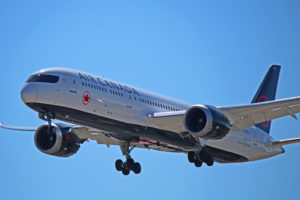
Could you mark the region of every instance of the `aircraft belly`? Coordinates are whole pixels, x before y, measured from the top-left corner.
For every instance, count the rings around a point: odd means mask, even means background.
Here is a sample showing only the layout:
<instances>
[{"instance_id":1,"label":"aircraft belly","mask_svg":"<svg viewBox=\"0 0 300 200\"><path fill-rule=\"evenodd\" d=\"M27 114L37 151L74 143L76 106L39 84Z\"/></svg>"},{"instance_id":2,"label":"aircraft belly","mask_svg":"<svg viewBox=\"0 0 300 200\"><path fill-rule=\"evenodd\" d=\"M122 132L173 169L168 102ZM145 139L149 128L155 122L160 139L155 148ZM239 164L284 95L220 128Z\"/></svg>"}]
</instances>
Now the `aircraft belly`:
<instances>
[{"instance_id":1,"label":"aircraft belly","mask_svg":"<svg viewBox=\"0 0 300 200\"><path fill-rule=\"evenodd\" d=\"M178 152L185 153L199 149L198 148L198 143L194 139L188 138L181 138L178 134L171 132L150 127L147 127L135 124L127 123L106 117L98 115L92 111L84 111L69 107L36 103L30 103L26 105L38 112L46 109L56 113L56 119L104 131L112 134L114 138L125 141L139 140L143 138L157 141L157 143L139 146L142 148L148 148L156 150L172 152ZM248 161L247 157L240 155L237 149L231 149L229 142L227 145L221 144L215 141L213 142L209 141L205 147L214 157L216 161L221 163L240 162Z\"/></svg>"}]
</instances>

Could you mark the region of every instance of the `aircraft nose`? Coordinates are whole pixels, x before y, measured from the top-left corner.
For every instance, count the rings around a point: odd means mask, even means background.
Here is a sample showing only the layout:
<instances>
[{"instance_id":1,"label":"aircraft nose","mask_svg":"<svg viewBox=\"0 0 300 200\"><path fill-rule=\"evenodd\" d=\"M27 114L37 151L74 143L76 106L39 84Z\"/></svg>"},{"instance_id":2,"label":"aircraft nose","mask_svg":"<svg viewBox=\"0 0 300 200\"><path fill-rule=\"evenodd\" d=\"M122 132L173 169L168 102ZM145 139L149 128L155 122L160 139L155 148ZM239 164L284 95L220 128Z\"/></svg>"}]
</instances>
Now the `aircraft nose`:
<instances>
[{"instance_id":1,"label":"aircraft nose","mask_svg":"<svg viewBox=\"0 0 300 200\"><path fill-rule=\"evenodd\" d=\"M27 84L22 88L21 93L21 97L23 102L26 103L32 102L36 100L37 98L37 91L35 86L31 84Z\"/></svg>"}]
</instances>

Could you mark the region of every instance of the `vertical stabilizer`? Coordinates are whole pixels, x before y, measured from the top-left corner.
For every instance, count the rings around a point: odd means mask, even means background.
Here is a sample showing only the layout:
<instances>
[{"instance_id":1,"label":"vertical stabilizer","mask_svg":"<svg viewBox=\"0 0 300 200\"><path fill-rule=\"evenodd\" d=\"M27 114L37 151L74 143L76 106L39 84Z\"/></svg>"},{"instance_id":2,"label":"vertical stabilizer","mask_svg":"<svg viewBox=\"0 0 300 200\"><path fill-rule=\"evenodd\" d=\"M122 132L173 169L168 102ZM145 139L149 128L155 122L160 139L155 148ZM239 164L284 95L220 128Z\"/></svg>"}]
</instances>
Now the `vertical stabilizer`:
<instances>
[{"instance_id":1,"label":"vertical stabilizer","mask_svg":"<svg viewBox=\"0 0 300 200\"><path fill-rule=\"evenodd\" d=\"M277 65L272 65L269 69L262 82L253 99L251 103L255 103L260 102L275 100L276 93L279 76L281 66ZM258 124L255 126L263 130L267 133L269 134L270 131L271 121L267 121L269 122L265 122Z\"/></svg>"}]
</instances>

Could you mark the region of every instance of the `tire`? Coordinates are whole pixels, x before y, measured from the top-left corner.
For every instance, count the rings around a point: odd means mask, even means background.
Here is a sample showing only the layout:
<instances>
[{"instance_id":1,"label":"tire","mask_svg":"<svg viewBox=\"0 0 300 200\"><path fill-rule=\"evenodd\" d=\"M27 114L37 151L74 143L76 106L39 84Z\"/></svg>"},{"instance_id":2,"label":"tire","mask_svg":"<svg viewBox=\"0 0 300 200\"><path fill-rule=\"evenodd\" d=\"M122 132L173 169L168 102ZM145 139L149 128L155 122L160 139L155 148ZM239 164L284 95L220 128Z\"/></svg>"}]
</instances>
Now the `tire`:
<instances>
[{"instance_id":1,"label":"tire","mask_svg":"<svg viewBox=\"0 0 300 200\"><path fill-rule=\"evenodd\" d=\"M141 171L141 167L140 163L136 162L135 164L134 162L134 167L133 171L135 174L139 174Z\"/></svg>"},{"instance_id":2,"label":"tire","mask_svg":"<svg viewBox=\"0 0 300 200\"><path fill-rule=\"evenodd\" d=\"M195 156L194 158L195 154L194 152L188 152L188 159L190 163L194 163L195 161Z\"/></svg>"},{"instance_id":3,"label":"tire","mask_svg":"<svg viewBox=\"0 0 300 200\"><path fill-rule=\"evenodd\" d=\"M126 162L126 164L128 168L128 169L133 170L134 169L134 165L135 163L133 159L132 158L128 158Z\"/></svg>"},{"instance_id":4,"label":"tire","mask_svg":"<svg viewBox=\"0 0 300 200\"><path fill-rule=\"evenodd\" d=\"M123 161L119 159L117 161L116 159L115 166L115 167L117 171L121 171L123 168Z\"/></svg>"},{"instance_id":5,"label":"tire","mask_svg":"<svg viewBox=\"0 0 300 200\"><path fill-rule=\"evenodd\" d=\"M212 156L210 156L207 162L206 161L207 166L213 166L214 162L214 160Z\"/></svg>"},{"instance_id":6,"label":"tire","mask_svg":"<svg viewBox=\"0 0 300 200\"><path fill-rule=\"evenodd\" d=\"M201 167L202 165L202 161L198 160L195 160L194 165L197 167Z\"/></svg>"},{"instance_id":7,"label":"tire","mask_svg":"<svg viewBox=\"0 0 300 200\"><path fill-rule=\"evenodd\" d=\"M123 175L127 176L128 174L129 176L130 170L127 168L123 168L122 171Z\"/></svg>"},{"instance_id":8,"label":"tire","mask_svg":"<svg viewBox=\"0 0 300 200\"><path fill-rule=\"evenodd\" d=\"M200 156L201 160L205 162L206 164L209 160L209 156L210 157L208 153L204 150L203 149L200 153Z\"/></svg>"}]
</instances>

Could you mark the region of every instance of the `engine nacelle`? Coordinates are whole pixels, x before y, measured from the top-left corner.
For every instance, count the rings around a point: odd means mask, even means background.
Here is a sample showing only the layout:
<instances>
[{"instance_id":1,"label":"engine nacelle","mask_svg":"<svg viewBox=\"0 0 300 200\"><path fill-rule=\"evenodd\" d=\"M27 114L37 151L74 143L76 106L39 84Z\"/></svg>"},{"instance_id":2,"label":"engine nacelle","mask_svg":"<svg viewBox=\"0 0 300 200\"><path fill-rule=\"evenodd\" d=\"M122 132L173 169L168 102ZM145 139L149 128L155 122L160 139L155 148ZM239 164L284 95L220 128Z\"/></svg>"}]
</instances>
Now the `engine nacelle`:
<instances>
[{"instance_id":1,"label":"engine nacelle","mask_svg":"<svg viewBox=\"0 0 300 200\"><path fill-rule=\"evenodd\" d=\"M231 125L227 117L219 110L214 107L205 105L197 105L190 107L186 112L184 118L184 124L187 131L192 134L198 137L200 137L206 139L220 139L224 137L229 132Z\"/></svg>"},{"instance_id":2,"label":"engine nacelle","mask_svg":"<svg viewBox=\"0 0 300 200\"><path fill-rule=\"evenodd\" d=\"M49 129L48 124L45 124L39 127L36 131L34 137L34 141L37 148L42 152L50 155L62 157L68 157L76 153L78 150L80 146L80 140L77 135L72 132L70 128L63 124L54 124L52 123L50 128Z\"/></svg>"}]
</instances>

